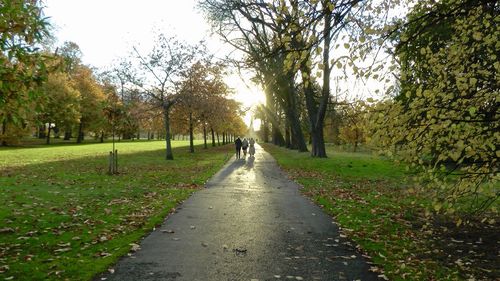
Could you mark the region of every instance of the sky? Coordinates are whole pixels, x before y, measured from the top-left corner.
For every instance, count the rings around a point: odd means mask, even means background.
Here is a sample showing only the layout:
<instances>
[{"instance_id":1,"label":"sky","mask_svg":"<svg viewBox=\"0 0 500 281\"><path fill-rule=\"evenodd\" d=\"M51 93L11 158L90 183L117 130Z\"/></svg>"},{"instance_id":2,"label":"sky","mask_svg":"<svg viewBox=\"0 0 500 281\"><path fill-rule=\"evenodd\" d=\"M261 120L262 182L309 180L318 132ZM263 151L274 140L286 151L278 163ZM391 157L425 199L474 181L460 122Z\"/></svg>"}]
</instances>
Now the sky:
<instances>
[{"instance_id":1,"label":"sky","mask_svg":"<svg viewBox=\"0 0 500 281\"><path fill-rule=\"evenodd\" d=\"M194 44L201 40L206 40L209 51L219 58L224 58L232 49L220 41L216 35L211 36L209 27L200 11L195 8L197 0L51 0L44 0L45 6L44 12L54 28L54 34L58 41L57 46L66 41L75 42L80 48L83 54L82 60L84 64L100 68L110 67L117 59L130 56L133 46L145 52L151 51L156 33L162 32L169 36L174 35L181 39ZM244 108L249 108L259 103L265 103L265 98L261 89L251 83L247 77L242 81L238 75L227 76L226 83L236 90L234 98L243 103ZM339 82L343 89L342 98L366 99L368 97L376 97L374 93L375 89L383 87L372 82L365 83L352 79ZM244 117L245 122L249 125L251 117L249 111ZM336 68L332 74L332 86L336 84L334 79ZM335 94L335 87L331 92Z\"/></svg>"},{"instance_id":2,"label":"sky","mask_svg":"<svg viewBox=\"0 0 500 281\"><path fill-rule=\"evenodd\" d=\"M84 64L100 68L106 68L121 57L129 56L134 46L146 53L152 48L156 33L160 31L168 35L175 35L179 38L193 44L202 40L206 40L208 49L217 57L222 58L231 50L216 37L210 35L209 25L205 21L201 12L196 10L196 0L49 0L45 0L45 6L44 13L54 28L54 34L59 45L66 41L75 42L80 48L83 55L82 60ZM244 83L236 74L225 79L228 85L236 90L235 99L243 103L246 108L265 101L264 96L260 89L249 82ZM247 114L244 119L248 125L251 117Z\"/></svg>"}]
</instances>

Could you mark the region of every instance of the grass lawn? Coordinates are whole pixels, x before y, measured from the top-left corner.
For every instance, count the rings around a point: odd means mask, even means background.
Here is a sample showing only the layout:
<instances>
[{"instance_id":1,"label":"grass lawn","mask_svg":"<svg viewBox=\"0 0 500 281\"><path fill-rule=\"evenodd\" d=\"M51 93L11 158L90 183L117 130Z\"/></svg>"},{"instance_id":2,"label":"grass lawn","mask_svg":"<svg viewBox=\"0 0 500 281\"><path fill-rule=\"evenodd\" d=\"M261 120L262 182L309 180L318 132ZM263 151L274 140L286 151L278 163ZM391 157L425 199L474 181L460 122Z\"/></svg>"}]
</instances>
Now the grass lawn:
<instances>
[{"instance_id":1,"label":"grass lawn","mask_svg":"<svg viewBox=\"0 0 500 281\"><path fill-rule=\"evenodd\" d=\"M111 143L76 145L72 144L42 145L20 148L0 148L0 280L89 280L98 273L104 271L121 256L129 252L136 242L154 227L162 223L166 216L181 202L202 186L215 172L219 170L232 154L232 146L211 147L206 150L198 145L194 154L188 152L188 141L173 141L175 161L165 161L165 141L118 142L116 146L119 153L119 175L107 176L107 157L111 147Z\"/></svg>"},{"instance_id":2,"label":"grass lawn","mask_svg":"<svg viewBox=\"0 0 500 281\"><path fill-rule=\"evenodd\" d=\"M499 277L498 262L498 224L491 226L485 225L465 226L457 227L445 219L436 219L430 222L425 216L425 208L429 203L425 195L418 192L406 173L404 167L398 166L392 162L367 153L357 153L336 151L332 146L327 148L328 159L311 158L309 153L301 153L265 143L263 147L275 157L280 165L292 178L303 186L302 192L313 200L336 219L344 234L354 240L375 265L372 270L391 280L466 280L470 278L477 280L494 280Z\"/></svg>"}]
</instances>

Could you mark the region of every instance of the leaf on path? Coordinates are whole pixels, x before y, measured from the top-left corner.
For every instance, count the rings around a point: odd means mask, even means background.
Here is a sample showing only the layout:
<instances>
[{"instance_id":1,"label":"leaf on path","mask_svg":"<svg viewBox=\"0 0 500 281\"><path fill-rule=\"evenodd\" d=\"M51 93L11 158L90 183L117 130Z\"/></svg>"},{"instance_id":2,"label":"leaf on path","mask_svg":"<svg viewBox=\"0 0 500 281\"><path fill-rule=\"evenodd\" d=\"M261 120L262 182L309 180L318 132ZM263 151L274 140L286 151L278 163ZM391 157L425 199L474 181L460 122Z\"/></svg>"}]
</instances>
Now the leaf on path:
<instances>
[{"instance_id":1,"label":"leaf on path","mask_svg":"<svg viewBox=\"0 0 500 281\"><path fill-rule=\"evenodd\" d=\"M383 272L380 268L375 266L371 266L369 269L369 271L377 273Z\"/></svg>"},{"instance_id":2,"label":"leaf on path","mask_svg":"<svg viewBox=\"0 0 500 281\"><path fill-rule=\"evenodd\" d=\"M175 233L175 231L171 229L166 229L168 230L161 230L162 233L166 233L171 234Z\"/></svg>"},{"instance_id":3,"label":"leaf on path","mask_svg":"<svg viewBox=\"0 0 500 281\"><path fill-rule=\"evenodd\" d=\"M129 244L131 247L132 245L131 250L131 251L135 252L141 249L139 245L134 243Z\"/></svg>"},{"instance_id":4,"label":"leaf on path","mask_svg":"<svg viewBox=\"0 0 500 281\"><path fill-rule=\"evenodd\" d=\"M382 275L378 275L378 277L384 279L385 280L389 280L389 278L384 274L380 274Z\"/></svg>"},{"instance_id":5,"label":"leaf on path","mask_svg":"<svg viewBox=\"0 0 500 281\"><path fill-rule=\"evenodd\" d=\"M200 244L204 247L208 247L208 243L203 242Z\"/></svg>"},{"instance_id":6,"label":"leaf on path","mask_svg":"<svg viewBox=\"0 0 500 281\"><path fill-rule=\"evenodd\" d=\"M246 248L238 247L239 248L234 248L233 251L238 256L243 256L247 254L247 250Z\"/></svg>"}]
</instances>

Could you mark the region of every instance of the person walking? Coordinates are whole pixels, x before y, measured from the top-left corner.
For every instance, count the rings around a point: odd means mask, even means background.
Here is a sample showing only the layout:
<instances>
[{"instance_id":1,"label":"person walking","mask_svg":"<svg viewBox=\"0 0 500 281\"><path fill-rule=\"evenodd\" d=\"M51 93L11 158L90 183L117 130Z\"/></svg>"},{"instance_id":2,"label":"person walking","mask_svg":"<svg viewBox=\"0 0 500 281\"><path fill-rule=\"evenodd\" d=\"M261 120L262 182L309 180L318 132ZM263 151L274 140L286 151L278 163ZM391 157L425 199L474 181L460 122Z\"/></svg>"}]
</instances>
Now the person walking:
<instances>
[{"instance_id":1,"label":"person walking","mask_svg":"<svg viewBox=\"0 0 500 281\"><path fill-rule=\"evenodd\" d=\"M249 143L247 139L245 137L242 142L242 148L244 156L245 158L246 156Z\"/></svg>"},{"instance_id":2,"label":"person walking","mask_svg":"<svg viewBox=\"0 0 500 281\"><path fill-rule=\"evenodd\" d=\"M242 143L241 139L238 136L237 139L235 141L236 155L236 159L240 159L240 158Z\"/></svg>"},{"instance_id":3,"label":"person walking","mask_svg":"<svg viewBox=\"0 0 500 281\"><path fill-rule=\"evenodd\" d=\"M252 138L250 138L249 145L249 153L251 157L255 155L255 140Z\"/></svg>"}]
</instances>

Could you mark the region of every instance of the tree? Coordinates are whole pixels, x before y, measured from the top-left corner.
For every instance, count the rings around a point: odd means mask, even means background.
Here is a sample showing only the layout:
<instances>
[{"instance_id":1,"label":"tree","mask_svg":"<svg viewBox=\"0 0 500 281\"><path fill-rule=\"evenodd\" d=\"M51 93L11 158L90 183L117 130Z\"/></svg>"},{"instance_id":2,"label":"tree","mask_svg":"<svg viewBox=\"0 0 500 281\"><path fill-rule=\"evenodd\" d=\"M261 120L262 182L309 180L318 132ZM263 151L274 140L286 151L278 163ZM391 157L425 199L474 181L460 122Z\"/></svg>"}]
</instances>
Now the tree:
<instances>
[{"instance_id":1,"label":"tree","mask_svg":"<svg viewBox=\"0 0 500 281\"><path fill-rule=\"evenodd\" d=\"M42 108L40 120L44 123L48 123L48 131L46 137L46 143L50 144L50 136L52 125L58 126L62 126L77 123L81 116L79 110L80 92L74 88L74 86L68 75L62 72L55 72L50 74L49 74L47 82L42 85L40 90L42 93L39 100Z\"/></svg>"},{"instance_id":2,"label":"tree","mask_svg":"<svg viewBox=\"0 0 500 281\"><path fill-rule=\"evenodd\" d=\"M337 107L340 114L339 119L341 120L342 124L339 129L339 137L346 143L353 145L353 151L356 152L359 144L364 143L366 138L366 117L367 109L364 101L359 100L352 102L344 102L340 103Z\"/></svg>"},{"instance_id":3,"label":"tree","mask_svg":"<svg viewBox=\"0 0 500 281\"><path fill-rule=\"evenodd\" d=\"M284 65L286 53L281 50L281 44L284 34L283 30L287 25L282 21L276 21L274 6L250 1L232 1L206 0L201 2L201 7L208 16L215 30L225 41L236 49L244 53L246 57L244 61L247 66L254 69L258 77L270 91L266 90L269 112L276 112L273 101L277 101L286 113L287 122L293 134L294 147L301 151L308 151L295 108L297 104L294 81L294 73L292 69L285 69ZM273 131L277 134L277 127L273 125Z\"/></svg>"},{"instance_id":4,"label":"tree","mask_svg":"<svg viewBox=\"0 0 500 281\"><path fill-rule=\"evenodd\" d=\"M342 41L341 35L345 36L348 28L353 29L359 25L361 10L366 10L371 4L356 0L348 1L302 1L298 0L280 1L222 0L204 0L201 6L208 15L217 32L227 42L246 55L245 64L254 69L265 90L269 109L265 111L268 121L272 124L274 141L278 143L282 137L276 129L281 126L275 122L281 119L267 114L283 111L286 117L284 142L288 145L301 151L307 151L301 120L307 119L312 146L311 157L326 157L323 130L327 107L330 96L330 76L333 66L342 67L341 59L347 57L340 52L336 53L331 50L334 42ZM300 117L302 103L305 104L305 115Z\"/></svg>"},{"instance_id":5,"label":"tree","mask_svg":"<svg viewBox=\"0 0 500 281\"><path fill-rule=\"evenodd\" d=\"M73 78L75 84L75 88L80 92L80 106L79 110L81 115L78 126L77 144L83 142L85 131L89 131L100 132L102 128L106 123L104 113L105 104L106 98L103 89L94 77L91 69L85 66L79 65L75 71Z\"/></svg>"},{"instance_id":6,"label":"tree","mask_svg":"<svg viewBox=\"0 0 500 281\"><path fill-rule=\"evenodd\" d=\"M164 121L164 125L166 136L166 160L173 160L173 156L171 144L170 119L170 111L177 100L180 88L178 84L180 81L180 75L182 70L189 67L196 53L196 47L189 46L173 37L167 38L164 34L160 34L154 47L147 55L143 55L136 47L134 50L140 67L140 71L138 79L133 81L135 85L143 91L162 110Z\"/></svg>"},{"instance_id":7,"label":"tree","mask_svg":"<svg viewBox=\"0 0 500 281\"><path fill-rule=\"evenodd\" d=\"M2 145L7 145L6 141L9 125L20 127L26 126L25 120L32 111L30 107L37 94L35 90L46 78L47 74L45 59L37 46L48 34L48 25L43 15L40 1L27 1L5 0L0 6L0 123L2 128L0 132L0 140Z\"/></svg>"},{"instance_id":8,"label":"tree","mask_svg":"<svg viewBox=\"0 0 500 281\"><path fill-rule=\"evenodd\" d=\"M500 193L493 187L498 183L500 125L499 98L499 84L498 40L500 36L499 19L499 7L497 1L474 1L451 0L440 2L423 2L414 7L407 20L400 30L397 43L396 54L401 61L401 79L402 91L396 100L384 102L374 116L379 129L375 134L376 141L391 153L396 145L403 159L424 171L422 178L428 181L436 194L433 206L436 211L444 210L450 214L455 213L460 205L456 203L465 196L472 198L468 211L477 214L489 207L498 197Z\"/></svg>"},{"instance_id":9,"label":"tree","mask_svg":"<svg viewBox=\"0 0 500 281\"><path fill-rule=\"evenodd\" d=\"M210 62L208 59L203 61L199 61L186 70L181 92L179 99L180 106L184 108L183 112L185 112L188 123L188 130L190 137L190 150L194 153L193 138L193 132L196 125L200 126L203 133L204 143L204 147L207 148L207 130L211 120L217 115L217 111L221 109L217 105L220 101L217 97L225 98L229 92L228 87L223 80L222 65Z\"/></svg>"}]
</instances>

